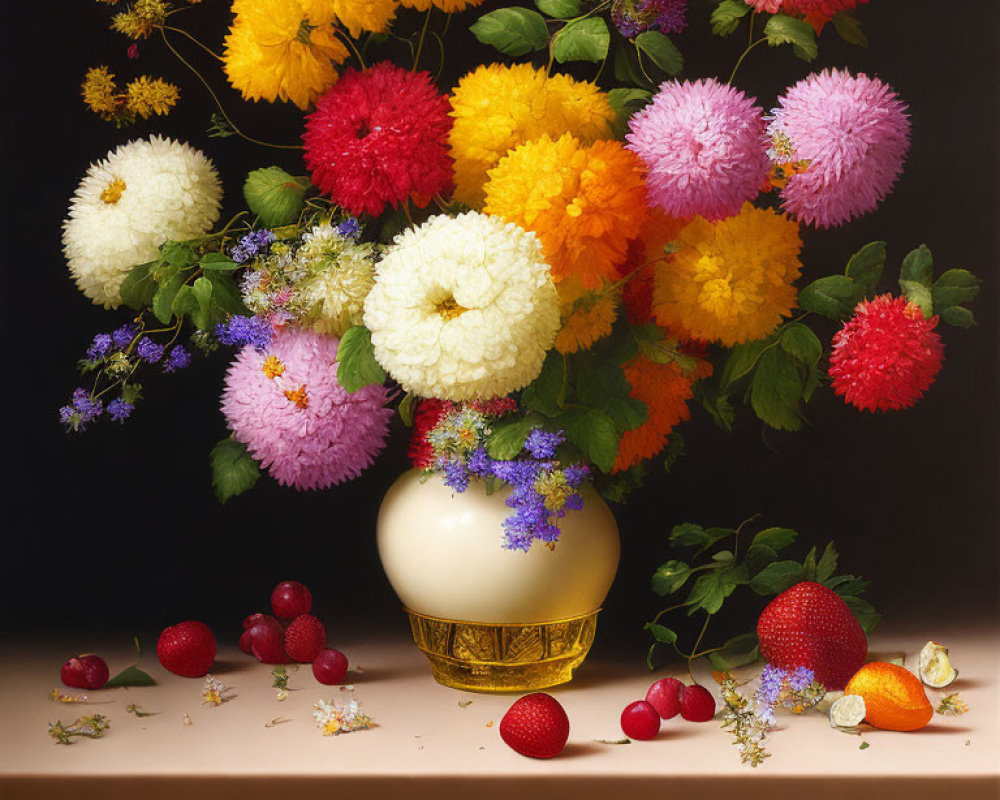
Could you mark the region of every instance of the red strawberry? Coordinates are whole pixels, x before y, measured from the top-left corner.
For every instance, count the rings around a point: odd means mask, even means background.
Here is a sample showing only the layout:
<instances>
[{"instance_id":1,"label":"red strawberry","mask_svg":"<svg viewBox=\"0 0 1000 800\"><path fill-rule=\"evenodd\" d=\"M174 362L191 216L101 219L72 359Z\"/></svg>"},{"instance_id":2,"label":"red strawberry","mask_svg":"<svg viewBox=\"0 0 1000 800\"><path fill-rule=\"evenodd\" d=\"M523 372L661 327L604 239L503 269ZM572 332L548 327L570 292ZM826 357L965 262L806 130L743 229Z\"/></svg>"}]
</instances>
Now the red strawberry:
<instances>
[{"instance_id":1,"label":"red strawberry","mask_svg":"<svg viewBox=\"0 0 1000 800\"><path fill-rule=\"evenodd\" d=\"M684 684L677 679L668 677L655 682L648 688L645 700L652 705L662 719L671 719L680 711L679 696Z\"/></svg>"},{"instance_id":2,"label":"red strawberry","mask_svg":"<svg viewBox=\"0 0 1000 800\"><path fill-rule=\"evenodd\" d=\"M716 706L714 697L705 687L696 684L689 686L684 686L679 693L679 705L682 718L690 722L705 722L711 720L715 713Z\"/></svg>"},{"instance_id":3,"label":"red strawberry","mask_svg":"<svg viewBox=\"0 0 1000 800\"><path fill-rule=\"evenodd\" d=\"M659 714L652 704L644 700L640 700L630 704L621 712L620 721L622 730L628 738L639 740L649 740L654 738L660 730L661 718Z\"/></svg>"},{"instance_id":4,"label":"red strawberry","mask_svg":"<svg viewBox=\"0 0 1000 800\"><path fill-rule=\"evenodd\" d=\"M292 660L304 663L311 663L326 645L326 630L322 623L314 616L307 614L301 614L291 622L285 632L284 648Z\"/></svg>"},{"instance_id":5,"label":"red strawberry","mask_svg":"<svg viewBox=\"0 0 1000 800\"><path fill-rule=\"evenodd\" d=\"M536 758L552 758L562 751L567 741L569 733L569 720L563 708L556 699L545 693L534 693L522 697L513 703L502 719L499 728L500 737L508 746L521 755Z\"/></svg>"},{"instance_id":6,"label":"red strawberry","mask_svg":"<svg viewBox=\"0 0 1000 800\"><path fill-rule=\"evenodd\" d=\"M97 655L90 654L68 659L61 669L61 679L64 684L69 687L91 690L102 688L109 678L109 670L105 661Z\"/></svg>"},{"instance_id":7,"label":"red strawberry","mask_svg":"<svg viewBox=\"0 0 1000 800\"><path fill-rule=\"evenodd\" d=\"M176 625L165 628L160 635L157 645L157 652L161 665L172 673L186 677L200 677L207 673L215 660L216 652L216 639L207 625L199 621L184 621Z\"/></svg>"},{"instance_id":8,"label":"red strawberry","mask_svg":"<svg viewBox=\"0 0 1000 800\"><path fill-rule=\"evenodd\" d=\"M288 620L300 615L308 613L311 607L312 596L307 587L298 581L283 581L276 586L272 592L271 599L272 608L276 617L280 619Z\"/></svg>"},{"instance_id":9,"label":"red strawberry","mask_svg":"<svg viewBox=\"0 0 1000 800\"><path fill-rule=\"evenodd\" d=\"M778 595L764 610L759 617L757 629L762 657L774 666L788 670L803 666L813 671L817 680L830 691L843 690L848 680L865 664L867 653L867 640L863 630L848 606L835 592L815 582L801 582Z\"/></svg>"}]
</instances>

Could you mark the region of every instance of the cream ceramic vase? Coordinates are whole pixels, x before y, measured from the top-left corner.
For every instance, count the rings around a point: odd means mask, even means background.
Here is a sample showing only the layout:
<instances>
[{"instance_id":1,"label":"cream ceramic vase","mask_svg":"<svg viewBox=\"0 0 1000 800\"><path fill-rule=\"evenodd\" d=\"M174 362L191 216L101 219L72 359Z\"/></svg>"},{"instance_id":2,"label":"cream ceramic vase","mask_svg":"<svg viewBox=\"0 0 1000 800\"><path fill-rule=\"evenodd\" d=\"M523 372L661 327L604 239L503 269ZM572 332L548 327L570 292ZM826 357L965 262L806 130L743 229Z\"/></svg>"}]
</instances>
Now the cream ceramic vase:
<instances>
[{"instance_id":1,"label":"cream ceramic vase","mask_svg":"<svg viewBox=\"0 0 1000 800\"><path fill-rule=\"evenodd\" d=\"M488 496L482 481L473 481L464 493L453 492L438 474L425 479L414 470L401 476L386 494L379 513L377 529L378 550L387 577L409 614L415 642L430 660L435 679L448 686L483 691L520 691L540 689L569 681L593 642L597 613L614 579L619 559L618 529L610 509L589 485L583 492L585 501L582 510L570 512L560 521L561 535L554 549L536 541L527 553L502 549L503 522L512 511L505 503L509 488Z\"/></svg>"}]
</instances>

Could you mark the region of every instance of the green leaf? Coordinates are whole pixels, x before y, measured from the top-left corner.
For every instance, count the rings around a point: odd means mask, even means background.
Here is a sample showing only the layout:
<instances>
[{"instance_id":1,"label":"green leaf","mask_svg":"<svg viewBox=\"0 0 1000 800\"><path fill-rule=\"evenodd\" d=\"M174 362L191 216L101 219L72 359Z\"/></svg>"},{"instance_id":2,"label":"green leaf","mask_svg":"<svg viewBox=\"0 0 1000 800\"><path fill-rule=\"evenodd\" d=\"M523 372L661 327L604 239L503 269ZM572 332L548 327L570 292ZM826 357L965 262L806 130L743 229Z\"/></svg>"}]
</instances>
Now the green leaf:
<instances>
[{"instance_id":1,"label":"green leaf","mask_svg":"<svg viewBox=\"0 0 1000 800\"><path fill-rule=\"evenodd\" d=\"M563 384L564 363L563 356L553 348L547 355L540 373L522 393L522 404L527 408L550 417L558 415L561 410L558 404L559 396Z\"/></svg>"},{"instance_id":2,"label":"green leaf","mask_svg":"<svg viewBox=\"0 0 1000 800\"><path fill-rule=\"evenodd\" d=\"M900 283L905 298L910 302L917 304L920 308L925 318L930 318L933 314L933 304L932 291L930 287L917 281L905 280L901 278Z\"/></svg>"},{"instance_id":3,"label":"green leaf","mask_svg":"<svg viewBox=\"0 0 1000 800\"><path fill-rule=\"evenodd\" d=\"M851 316L853 310L863 295L860 287L850 278L845 275L834 275L818 279L802 289L797 300L800 309L817 313L837 321L844 320Z\"/></svg>"},{"instance_id":4,"label":"green leaf","mask_svg":"<svg viewBox=\"0 0 1000 800\"><path fill-rule=\"evenodd\" d=\"M645 31L635 38L635 45L652 60L655 65L668 75L675 76L683 71L684 61L681 53L667 36L657 31Z\"/></svg>"},{"instance_id":5,"label":"green leaf","mask_svg":"<svg viewBox=\"0 0 1000 800\"><path fill-rule=\"evenodd\" d=\"M196 308L192 313L191 319L197 329L204 330L210 327L212 320L212 297L215 286L209 278L201 276L195 280L192 288L196 301Z\"/></svg>"},{"instance_id":6,"label":"green leaf","mask_svg":"<svg viewBox=\"0 0 1000 800\"><path fill-rule=\"evenodd\" d=\"M700 546L709 540L702 526L692 523L684 523L674 526L668 538L671 544L679 546Z\"/></svg>"},{"instance_id":7,"label":"green leaf","mask_svg":"<svg viewBox=\"0 0 1000 800\"><path fill-rule=\"evenodd\" d=\"M803 387L802 380L796 365L784 351L773 347L763 354L751 383L750 394L751 405L759 418L773 428L793 431L801 428L801 419L798 413L798 409Z\"/></svg>"},{"instance_id":8,"label":"green leaf","mask_svg":"<svg viewBox=\"0 0 1000 800\"><path fill-rule=\"evenodd\" d=\"M787 353L808 367L816 367L823 353L822 344L814 332L808 327L800 323L795 323L785 328L781 336L780 345Z\"/></svg>"},{"instance_id":9,"label":"green leaf","mask_svg":"<svg viewBox=\"0 0 1000 800\"><path fill-rule=\"evenodd\" d=\"M156 681L149 674L135 666L130 666L110 679L105 683L103 688L129 687L150 686L156 685Z\"/></svg>"},{"instance_id":10,"label":"green leaf","mask_svg":"<svg viewBox=\"0 0 1000 800\"><path fill-rule=\"evenodd\" d=\"M875 241L866 245L852 255L848 262L845 273L849 277L853 279L865 297L872 297L883 271L886 259L886 243L882 241Z\"/></svg>"},{"instance_id":11,"label":"green leaf","mask_svg":"<svg viewBox=\"0 0 1000 800\"><path fill-rule=\"evenodd\" d=\"M752 541L752 545L763 545L771 548L779 552L783 549L791 545L797 538L797 533L793 530L784 528L772 527L758 532L754 537Z\"/></svg>"},{"instance_id":12,"label":"green leaf","mask_svg":"<svg viewBox=\"0 0 1000 800\"><path fill-rule=\"evenodd\" d=\"M601 410L607 414L615 424L616 430L621 433L638 428L648 419L648 408L645 403L631 397L625 396L612 398L602 406Z\"/></svg>"},{"instance_id":13,"label":"green leaf","mask_svg":"<svg viewBox=\"0 0 1000 800\"><path fill-rule=\"evenodd\" d=\"M849 43L864 47L868 47L869 41L866 35L863 31L859 20L849 12L845 11L841 11L833 15L831 19L838 34L843 40Z\"/></svg>"},{"instance_id":14,"label":"green leaf","mask_svg":"<svg viewBox=\"0 0 1000 800\"><path fill-rule=\"evenodd\" d=\"M731 638L717 651L709 654L709 658L714 668L720 671L729 671L754 662L759 658L759 642L756 632L751 632Z\"/></svg>"},{"instance_id":15,"label":"green leaf","mask_svg":"<svg viewBox=\"0 0 1000 800\"><path fill-rule=\"evenodd\" d=\"M979 291L980 280L968 271L963 269L950 269L943 273L934 283L932 289L932 299L935 312L940 313L945 309L962 305L972 300Z\"/></svg>"},{"instance_id":16,"label":"green leaf","mask_svg":"<svg viewBox=\"0 0 1000 800\"><path fill-rule=\"evenodd\" d=\"M119 293L125 305L135 310L141 310L151 303L157 289L157 285L153 277L154 269L160 262L154 261L132 267L119 288Z\"/></svg>"},{"instance_id":17,"label":"green leaf","mask_svg":"<svg viewBox=\"0 0 1000 800\"><path fill-rule=\"evenodd\" d=\"M628 46L627 40L616 36L614 48L614 56L613 60L615 81L630 84L634 86L644 86L654 88L649 81L638 67L638 52L635 47Z\"/></svg>"},{"instance_id":18,"label":"green leaf","mask_svg":"<svg viewBox=\"0 0 1000 800\"><path fill-rule=\"evenodd\" d=\"M801 19L782 14L775 14L767 22L764 28L764 34L770 46L777 46L787 43L791 44L796 55L806 61L811 61L818 56L818 48L815 38L815 31L811 24Z\"/></svg>"},{"instance_id":19,"label":"green leaf","mask_svg":"<svg viewBox=\"0 0 1000 800\"><path fill-rule=\"evenodd\" d=\"M178 290L174 297L171 307L172 314L179 316L190 314L198 308L198 302L191 285L182 285Z\"/></svg>"},{"instance_id":20,"label":"green leaf","mask_svg":"<svg viewBox=\"0 0 1000 800\"><path fill-rule=\"evenodd\" d=\"M610 473L617 456L619 441L615 425L611 418L602 412L587 408L571 408L561 414L557 419L560 426L566 433L568 440L578 447L588 459L592 463L605 473Z\"/></svg>"},{"instance_id":21,"label":"green leaf","mask_svg":"<svg viewBox=\"0 0 1000 800\"><path fill-rule=\"evenodd\" d=\"M775 343L775 338L772 336L767 338L738 345L733 347L722 369L720 380L720 390L725 393L732 385L753 371L762 355L769 347Z\"/></svg>"},{"instance_id":22,"label":"green leaf","mask_svg":"<svg viewBox=\"0 0 1000 800\"><path fill-rule=\"evenodd\" d=\"M672 630L661 625L653 623L647 623L643 628L649 631L657 642L672 645L677 641L677 634Z\"/></svg>"},{"instance_id":23,"label":"green leaf","mask_svg":"<svg viewBox=\"0 0 1000 800\"><path fill-rule=\"evenodd\" d=\"M471 25L470 30L479 41L489 45L509 56L518 57L543 48L548 44L549 36L544 18L536 12L524 8L510 7L500 9L484 14Z\"/></svg>"},{"instance_id":24,"label":"green leaf","mask_svg":"<svg viewBox=\"0 0 1000 800\"><path fill-rule=\"evenodd\" d=\"M832 576L836 569L838 561L838 553L833 542L830 542L826 547L816 567L816 581L825 585L828 579Z\"/></svg>"},{"instance_id":25,"label":"green leaf","mask_svg":"<svg viewBox=\"0 0 1000 800\"><path fill-rule=\"evenodd\" d=\"M688 611L689 615L701 608L711 615L717 613L722 606L725 600L735 589L737 584L727 579L726 570L713 570L700 576L695 582L690 593L684 601L692 604Z\"/></svg>"},{"instance_id":26,"label":"green leaf","mask_svg":"<svg viewBox=\"0 0 1000 800\"><path fill-rule=\"evenodd\" d=\"M824 583L827 587L833 590L842 597L853 595L859 595L865 592L870 586L871 582L852 575L841 575L827 579Z\"/></svg>"},{"instance_id":27,"label":"green leaf","mask_svg":"<svg viewBox=\"0 0 1000 800\"><path fill-rule=\"evenodd\" d=\"M900 282L908 281L920 284L930 288L932 282L933 260L931 252L926 245L921 245L906 255L903 261L900 276Z\"/></svg>"},{"instance_id":28,"label":"green leaf","mask_svg":"<svg viewBox=\"0 0 1000 800\"><path fill-rule=\"evenodd\" d=\"M123 383L121 387L121 397L125 402L133 405L142 398L142 384L132 382L128 383Z\"/></svg>"},{"instance_id":29,"label":"green leaf","mask_svg":"<svg viewBox=\"0 0 1000 800\"><path fill-rule=\"evenodd\" d=\"M417 399L415 395L411 393L406 393L400 402L397 409L399 415L403 423L408 427L412 427L414 422L414 417L415 407L417 403Z\"/></svg>"},{"instance_id":30,"label":"green leaf","mask_svg":"<svg viewBox=\"0 0 1000 800\"><path fill-rule=\"evenodd\" d=\"M153 297L152 310L159 322L165 325L169 323L173 316L172 306L175 297L185 280L185 274L175 267L171 267L172 271L165 273L162 281L158 281L159 285Z\"/></svg>"},{"instance_id":31,"label":"green leaf","mask_svg":"<svg viewBox=\"0 0 1000 800\"><path fill-rule=\"evenodd\" d=\"M166 241L160 248L161 257L164 261L172 266L181 268L189 266L198 261L191 246L182 242L170 241Z\"/></svg>"},{"instance_id":32,"label":"green leaf","mask_svg":"<svg viewBox=\"0 0 1000 800\"><path fill-rule=\"evenodd\" d=\"M750 12L751 7L741 0L723 0L713 11L710 18L713 35L726 36L731 34L737 30L740 20Z\"/></svg>"},{"instance_id":33,"label":"green leaf","mask_svg":"<svg viewBox=\"0 0 1000 800\"><path fill-rule=\"evenodd\" d=\"M965 308L960 306L953 306L941 312L940 317L942 321L948 324L963 328L969 328L976 324L974 316L972 312Z\"/></svg>"},{"instance_id":34,"label":"green leaf","mask_svg":"<svg viewBox=\"0 0 1000 800\"><path fill-rule=\"evenodd\" d=\"M852 595L842 596L845 603L850 609L857 619L866 634L872 634L881 618L881 616L871 604L859 597Z\"/></svg>"},{"instance_id":35,"label":"green leaf","mask_svg":"<svg viewBox=\"0 0 1000 800\"><path fill-rule=\"evenodd\" d=\"M580 15L581 11L581 5L579 0L535 0L535 5L540 11L548 16L559 19L569 19Z\"/></svg>"},{"instance_id":36,"label":"green leaf","mask_svg":"<svg viewBox=\"0 0 1000 800\"><path fill-rule=\"evenodd\" d=\"M211 252L202 256L199 265L203 271L218 271L229 272L233 271L239 267L233 260L221 253Z\"/></svg>"},{"instance_id":37,"label":"green leaf","mask_svg":"<svg viewBox=\"0 0 1000 800\"><path fill-rule=\"evenodd\" d=\"M254 486L260 476L260 470L257 464L247 451L246 446L232 438L226 438L217 443L211 452L210 459L212 474L212 483L217 499L224 504L227 500L248 490Z\"/></svg>"},{"instance_id":38,"label":"green leaf","mask_svg":"<svg viewBox=\"0 0 1000 800\"><path fill-rule=\"evenodd\" d=\"M603 410L613 399L628 397L631 387L622 369L616 364L608 360L591 357L589 353L573 358L576 377L575 383L577 397L580 403L590 407Z\"/></svg>"},{"instance_id":39,"label":"green leaf","mask_svg":"<svg viewBox=\"0 0 1000 800\"><path fill-rule=\"evenodd\" d=\"M610 34L605 21L599 17L587 17L568 24L554 35L552 42L552 55L560 64L575 61L601 62L607 57L610 41Z\"/></svg>"},{"instance_id":40,"label":"green leaf","mask_svg":"<svg viewBox=\"0 0 1000 800\"><path fill-rule=\"evenodd\" d=\"M516 419L505 422L501 422L493 426L493 431L488 440L486 450L493 459L508 460L515 458L522 450L526 439L531 430L538 426L528 417L527 419Z\"/></svg>"},{"instance_id":41,"label":"green leaf","mask_svg":"<svg viewBox=\"0 0 1000 800\"><path fill-rule=\"evenodd\" d=\"M353 326L346 331L340 341L337 355L339 364L337 374L338 380L345 390L352 394L367 385L384 383L387 374L375 359L371 342L371 333L365 326Z\"/></svg>"},{"instance_id":42,"label":"green leaf","mask_svg":"<svg viewBox=\"0 0 1000 800\"><path fill-rule=\"evenodd\" d=\"M259 217L261 223L268 228L291 224L297 221L304 205L305 192L309 185L308 179L295 177L279 167L272 166L254 170L248 174L243 187L243 193L250 210Z\"/></svg>"},{"instance_id":43,"label":"green leaf","mask_svg":"<svg viewBox=\"0 0 1000 800\"><path fill-rule=\"evenodd\" d=\"M735 417L735 412L728 394L713 385L709 385L704 381L700 381L694 385L694 393L705 409L709 413L716 425L727 432L731 431Z\"/></svg>"},{"instance_id":44,"label":"green leaf","mask_svg":"<svg viewBox=\"0 0 1000 800\"><path fill-rule=\"evenodd\" d=\"M774 562L752 577L749 583L751 589L758 594L763 595L779 594L794 585L804 580L804 570L801 564L795 561L786 560Z\"/></svg>"},{"instance_id":45,"label":"green leaf","mask_svg":"<svg viewBox=\"0 0 1000 800\"><path fill-rule=\"evenodd\" d=\"M212 295L213 305L221 311L230 314L247 314L248 310L244 304L240 293L231 274L223 271L213 270L205 273L205 277L211 282L213 291Z\"/></svg>"},{"instance_id":46,"label":"green leaf","mask_svg":"<svg viewBox=\"0 0 1000 800\"><path fill-rule=\"evenodd\" d=\"M757 574L778 558L778 552L773 548L764 544L751 544L746 553L744 563L748 574L751 578Z\"/></svg>"},{"instance_id":47,"label":"green leaf","mask_svg":"<svg viewBox=\"0 0 1000 800\"><path fill-rule=\"evenodd\" d=\"M684 441L681 435L675 431L669 434L666 446L662 453L664 460L664 470L669 473L676 462L685 452L685 448Z\"/></svg>"},{"instance_id":48,"label":"green leaf","mask_svg":"<svg viewBox=\"0 0 1000 800\"><path fill-rule=\"evenodd\" d=\"M806 556L803 562L804 577L803 579L807 581L816 581L817 566L816 559L816 548L812 547Z\"/></svg>"},{"instance_id":49,"label":"green leaf","mask_svg":"<svg viewBox=\"0 0 1000 800\"><path fill-rule=\"evenodd\" d=\"M653 575L651 583L652 591L661 596L671 594L679 590L687 581L691 573L691 567L683 561L670 560L659 567Z\"/></svg>"},{"instance_id":50,"label":"green leaf","mask_svg":"<svg viewBox=\"0 0 1000 800\"><path fill-rule=\"evenodd\" d=\"M626 130L628 122L632 115L650 100L652 93L648 90L636 88L616 88L607 92L607 99L617 116L615 129L619 139L623 136Z\"/></svg>"}]
</instances>

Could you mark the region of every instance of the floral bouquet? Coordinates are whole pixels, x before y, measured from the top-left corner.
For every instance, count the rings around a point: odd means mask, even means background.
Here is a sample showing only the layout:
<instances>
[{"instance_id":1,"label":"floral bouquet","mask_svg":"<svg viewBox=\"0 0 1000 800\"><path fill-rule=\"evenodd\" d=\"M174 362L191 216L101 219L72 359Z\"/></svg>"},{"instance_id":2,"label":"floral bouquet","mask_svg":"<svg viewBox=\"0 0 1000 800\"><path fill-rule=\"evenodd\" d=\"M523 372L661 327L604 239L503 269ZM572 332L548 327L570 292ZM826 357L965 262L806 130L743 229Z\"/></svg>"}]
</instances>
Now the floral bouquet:
<instances>
[{"instance_id":1,"label":"floral bouquet","mask_svg":"<svg viewBox=\"0 0 1000 800\"><path fill-rule=\"evenodd\" d=\"M85 296L121 316L94 338L79 366L84 378L59 416L69 430L82 431L102 419L123 423L134 412L149 371L175 372L222 346L235 349L220 395L230 435L211 452L214 488L221 502L252 487L262 471L295 490L322 489L359 476L383 449L395 414L408 426L412 463L462 493L473 480L509 489L503 547L519 550L558 542L561 519L581 507L585 482L617 502L639 485L654 458L669 466L684 450L677 428L696 405L727 430L743 402L769 427L796 431L815 392L830 390L861 411L884 412L910 407L931 387L943 363L941 324L970 327L978 280L962 268L935 273L928 248L912 248L897 266L883 240L860 246L839 275L810 275L802 229L839 227L871 211L890 193L907 156L910 126L905 102L881 79L838 69L812 73L766 104L737 88L739 66L762 47L789 47L806 62L816 58L821 34L866 44L852 0L728 0L686 8L686 0L547 0L482 12L469 0L233 0L230 31L205 44L180 25L200 8L164 0L102 1L114 7L110 25L130 40L129 56L162 44L201 79L212 107L210 137L240 136L263 147L227 220L221 226L223 189L210 159L188 144L154 135L125 143L91 166L73 198L62 236L70 273ZM108 67L94 66L83 81L83 100L96 114L120 127L168 113L181 99L167 78L141 74L122 86ZM261 143L235 126L212 87L225 79L247 100L292 104L302 111L301 145ZM673 40L689 24L709 24L719 37L739 34L749 43L729 74L681 80L685 60ZM445 83L448 33L467 26L490 60ZM201 71L200 59L221 63L220 75Z\"/></svg>"}]
</instances>

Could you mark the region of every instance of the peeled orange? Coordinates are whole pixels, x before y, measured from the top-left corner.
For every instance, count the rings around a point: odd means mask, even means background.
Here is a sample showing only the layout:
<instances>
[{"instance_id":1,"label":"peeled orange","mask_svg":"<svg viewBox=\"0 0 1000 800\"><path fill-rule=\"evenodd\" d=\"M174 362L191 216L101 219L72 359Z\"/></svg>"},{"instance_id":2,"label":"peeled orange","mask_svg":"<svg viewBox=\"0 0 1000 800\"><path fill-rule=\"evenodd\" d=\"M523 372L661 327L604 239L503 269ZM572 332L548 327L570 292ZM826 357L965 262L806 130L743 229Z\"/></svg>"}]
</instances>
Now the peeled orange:
<instances>
[{"instance_id":1,"label":"peeled orange","mask_svg":"<svg viewBox=\"0 0 1000 800\"><path fill-rule=\"evenodd\" d=\"M933 708L926 695L920 680L903 667L884 662L870 662L862 667L849 681L844 691L845 695L859 695L865 700L865 720L876 728L898 731L911 731L927 726L933 715Z\"/></svg>"}]
</instances>

